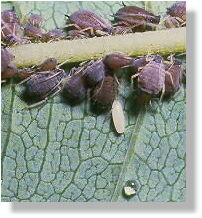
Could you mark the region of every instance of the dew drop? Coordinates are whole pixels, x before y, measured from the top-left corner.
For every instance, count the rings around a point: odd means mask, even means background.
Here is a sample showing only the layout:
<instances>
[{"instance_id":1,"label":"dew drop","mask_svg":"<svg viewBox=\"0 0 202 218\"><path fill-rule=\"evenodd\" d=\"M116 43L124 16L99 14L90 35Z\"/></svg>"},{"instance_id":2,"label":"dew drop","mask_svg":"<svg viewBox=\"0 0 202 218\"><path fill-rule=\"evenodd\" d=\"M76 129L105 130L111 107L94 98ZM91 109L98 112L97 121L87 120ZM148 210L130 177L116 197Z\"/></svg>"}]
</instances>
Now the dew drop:
<instances>
[{"instance_id":1,"label":"dew drop","mask_svg":"<svg viewBox=\"0 0 202 218\"><path fill-rule=\"evenodd\" d=\"M123 188L123 194L126 198L130 198L136 195L137 194L138 186L137 182L134 180L128 180L125 184Z\"/></svg>"}]
</instances>

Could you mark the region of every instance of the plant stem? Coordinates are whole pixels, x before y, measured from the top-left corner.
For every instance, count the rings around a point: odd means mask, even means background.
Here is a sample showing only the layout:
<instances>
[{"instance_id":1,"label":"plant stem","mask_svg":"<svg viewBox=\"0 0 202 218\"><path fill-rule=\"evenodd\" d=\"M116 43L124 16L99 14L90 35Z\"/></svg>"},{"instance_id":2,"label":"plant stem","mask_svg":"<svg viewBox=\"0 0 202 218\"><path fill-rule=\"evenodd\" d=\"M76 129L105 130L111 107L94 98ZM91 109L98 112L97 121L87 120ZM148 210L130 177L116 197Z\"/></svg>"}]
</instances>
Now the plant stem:
<instances>
[{"instance_id":1,"label":"plant stem","mask_svg":"<svg viewBox=\"0 0 202 218\"><path fill-rule=\"evenodd\" d=\"M13 47L9 49L11 53L15 55L15 59L13 63L18 67L30 66L38 64L45 60L47 58L53 57L57 59L59 63L63 62L67 59L67 62L80 62L94 59L98 59L104 57L107 53L114 52L122 52L130 56L137 56L149 54L153 53L159 53L163 55L167 55L173 53L178 53L186 51L186 29L184 26L183 28L169 29L157 31L153 31L141 33L137 33L122 35L102 37L98 37L86 39L70 40L61 40L56 42L46 43L36 43L20 45Z\"/></svg>"}]
</instances>

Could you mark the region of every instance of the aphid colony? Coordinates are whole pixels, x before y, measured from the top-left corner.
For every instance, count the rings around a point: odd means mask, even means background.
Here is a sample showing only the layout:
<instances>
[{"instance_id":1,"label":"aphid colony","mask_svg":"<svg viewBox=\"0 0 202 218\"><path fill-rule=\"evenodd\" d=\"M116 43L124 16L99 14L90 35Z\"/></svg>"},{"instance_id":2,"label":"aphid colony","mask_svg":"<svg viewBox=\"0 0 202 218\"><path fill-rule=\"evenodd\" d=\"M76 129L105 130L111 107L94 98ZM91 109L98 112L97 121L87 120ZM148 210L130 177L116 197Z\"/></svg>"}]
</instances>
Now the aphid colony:
<instances>
[{"instance_id":1,"label":"aphid colony","mask_svg":"<svg viewBox=\"0 0 202 218\"><path fill-rule=\"evenodd\" d=\"M40 15L34 14L32 14L23 21L20 21L15 11L13 10L6 10L2 12L1 13L1 32L2 42L6 45L10 46L11 45L21 44L40 41L43 42L47 42L57 40L64 38L64 34L62 30L58 29L54 29L49 31L50 32L44 32L41 27L43 23L43 19Z\"/></svg>"},{"instance_id":2,"label":"aphid colony","mask_svg":"<svg viewBox=\"0 0 202 218\"><path fill-rule=\"evenodd\" d=\"M63 28L67 31L67 35L62 29L53 29L48 32L44 32L42 28L44 21L42 16L35 14L31 14L25 19L21 22L14 10L6 10L1 13L1 34L2 40L5 45L12 45L28 43L33 42L49 42L61 39L69 39L86 38L98 36L103 36L147 31L155 30L158 25L160 21L160 16L155 15L152 13L136 6L126 6L124 3L122 8L120 8L112 17L115 19L112 22L108 21L91 11L85 10L80 10L76 11L70 15L66 15L66 26ZM167 28L180 27L186 25L186 2L177 2L167 9L167 15L168 15L165 19L164 23Z\"/></svg>"},{"instance_id":3,"label":"aphid colony","mask_svg":"<svg viewBox=\"0 0 202 218\"><path fill-rule=\"evenodd\" d=\"M57 60L53 58L46 59L44 62L31 68L27 68L17 71L17 69L11 73L7 70L12 66L11 62L13 57L6 49L2 48L3 65L4 69L2 76L4 79L12 77L24 80L20 83L26 86L25 94L32 99L37 100L35 104L28 106L30 108L43 104L52 96L56 95L58 92L62 92L63 96L71 102L81 102L87 97L103 111L112 110L112 115L115 127L118 133L124 133L124 118L122 106L118 100L118 89L119 83L116 74L116 69L128 67L133 70L132 80L137 80L137 88L144 93L151 96L161 96L173 94L180 88L183 71L181 64L173 59L170 63L164 61L160 55L149 55L138 58L133 58L121 53L110 53L100 60L91 61L81 64L76 68L72 68L68 76L63 69L57 68Z\"/></svg>"},{"instance_id":4,"label":"aphid colony","mask_svg":"<svg viewBox=\"0 0 202 218\"><path fill-rule=\"evenodd\" d=\"M112 116L115 128L118 133L123 133L125 127L123 109L118 97L119 82L116 75L117 69L124 68L130 68L132 72L131 81L136 84L136 88L150 97L157 96L162 99L164 95L170 95L176 92L180 88L183 72L182 65L173 58L170 62L163 60L162 56L158 55L148 55L138 58L133 58L119 52L111 53L99 60L94 60L80 64L78 67L71 69L67 76L64 70L58 67L56 58L49 58L36 66L21 69L17 69L12 63L14 56L7 51L6 46L32 42L49 42L60 39L72 39L130 33L140 31L154 30L160 21L160 17L139 7L133 6L124 6L121 8L113 15L114 19L113 24L100 17L93 12L85 10L79 10L67 17L67 36L61 29L55 29L45 33L42 29L43 19L40 15L32 14L21 23L14 9L1 12L2 27L1 34L4 47L1 47L1 71L2 81L12 78L18 79L26 88L25 92L28 97L35 100L34 104L27 106L30 108L43 104L51 97L61 92L63 96L71 102L80 102L86 99L90 100L103 111L112 110ZM178 27L186 25L186 10L184 2L176 3L167 10L168 15L165 20L165 26L168 28Z\"/></svg>"}]
</instances>

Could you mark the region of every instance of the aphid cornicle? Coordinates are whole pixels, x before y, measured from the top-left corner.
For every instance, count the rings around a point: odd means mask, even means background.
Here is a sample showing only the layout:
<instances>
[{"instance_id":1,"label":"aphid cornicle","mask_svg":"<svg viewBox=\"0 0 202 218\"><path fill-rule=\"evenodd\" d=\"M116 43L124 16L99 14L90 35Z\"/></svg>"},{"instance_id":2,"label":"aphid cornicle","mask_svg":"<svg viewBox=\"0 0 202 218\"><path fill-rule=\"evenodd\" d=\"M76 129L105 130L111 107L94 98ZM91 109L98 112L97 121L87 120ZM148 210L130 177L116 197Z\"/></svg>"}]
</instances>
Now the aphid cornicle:
<instances>
[{"instance_id":1,"label":"aphid cornicle","mask_svg":"<svg viewBox=\"0 0 202 218\"><path fill-rule=\"evenodd\" d=\"M159 25L160 17L155 15L154 14L136 6L125 6L121 8L120 8L114 16L114 17L116 24L114 25L122 26L126 26L132 28L134 32L139 31L152 30L158 23Z\"/></svg>"},{"instance_id":2,"label":"aphid cornicle","mask_svg":"<svg viewBox=\"0 0 202 218\"><path fill-rule=\"evenodd\" d=\"M105 58L103 58L103 62L106 66L108 69L113 70L120 68L132 66L133 64L134 59L130 57L123 53L117 52L113 52L115 53L111 53L105 56Z\"/></svg>"},{"instance_id":3,"label":"aphid cornicle","mask_svg":"<svg viewBox=\"0 0 202 218\"><path fill-rule=\"evenodd\" d=\"M165 79L165 95L169 95L174 93L178 91L181 85L182 78L183 72L182 65L177 61L172 61L174 62L166 66L166 68L165 69L167 73L166 72Z\"/></svg>"},{"instance_id":4,"label":"aphid cornicle","mask_svg":"<svg viewBox=\"0 0 202 218\"><path fill-rule=\"evenodd\" d=\"M109 35L110 30L111 32L112 26L112 25L96 14L90 11L86 10L78 10L69 16L65 15L68 17L68 23L67 27L73 27L73 29L78 30L81 32L88 32L88 33L90 37L97 36Z\"/></svg>"},{"instance_id":5,"label":"aphid cornicle","mask_svg":"<svg viewBox=\"0 0 202 218\"><path fill-rule=\"evenodd\" d=\"M111 109L112 105L114 101L118 90L118 86L117 82L115 78L111 76L106 76L91 92L91 97L94 102L99 106L99 109L103 110L107 110Z\"/></svg>"}]
</instances>

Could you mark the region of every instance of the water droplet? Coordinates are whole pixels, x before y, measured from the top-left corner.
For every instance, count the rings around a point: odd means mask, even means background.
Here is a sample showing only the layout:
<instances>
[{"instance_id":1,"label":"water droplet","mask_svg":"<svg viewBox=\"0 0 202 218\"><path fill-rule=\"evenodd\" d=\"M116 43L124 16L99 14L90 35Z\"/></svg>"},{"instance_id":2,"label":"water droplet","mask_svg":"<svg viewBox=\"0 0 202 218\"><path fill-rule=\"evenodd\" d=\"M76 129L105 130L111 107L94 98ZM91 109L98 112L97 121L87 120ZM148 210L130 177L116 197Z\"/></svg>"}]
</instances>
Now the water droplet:
<instances>
[{"instance_id":1,"label":"water droplet","mask_svg":"<svg viewBox=\"0 0 202 218\"><path fill-rule=\"evenodd\" d=\"M130 198L137 194L138 186L137 182L134 180L128 180L125 184L123 188L123 194L126 198Z\"/></svg>"}]
</instances>

